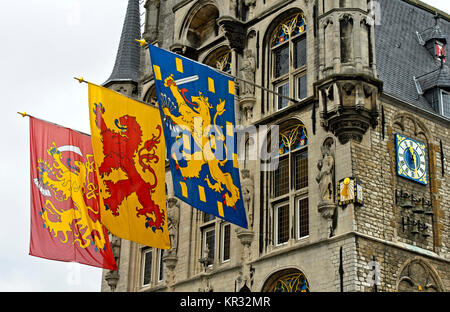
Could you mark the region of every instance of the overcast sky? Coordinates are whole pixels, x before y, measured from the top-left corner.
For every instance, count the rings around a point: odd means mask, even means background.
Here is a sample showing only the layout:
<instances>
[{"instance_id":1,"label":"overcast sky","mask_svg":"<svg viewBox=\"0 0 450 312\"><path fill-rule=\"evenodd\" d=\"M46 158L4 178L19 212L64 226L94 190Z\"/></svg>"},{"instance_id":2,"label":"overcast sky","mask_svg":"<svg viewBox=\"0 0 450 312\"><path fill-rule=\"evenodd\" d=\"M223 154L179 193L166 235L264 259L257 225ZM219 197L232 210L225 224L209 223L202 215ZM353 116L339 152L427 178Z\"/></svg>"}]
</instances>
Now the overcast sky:
<instances>
[{"instance_id":1,"label":"overcast sky","mask_svg":"<svg viewBox=\"0 0 450 312\"><path fill-rule=\"evenodd\" d=\"M29 256L30 201L29 197L30 179L28 118L23 118L15 112L24 111L36 117L87 133L89 132L87 85L76 82L72 77L81 76L92 82L102 84L109 76L113 67L128 0L21 0L19 1L2 1L0 12L0 85L4 88L0 91L2 119L0 123L0 196L2 203L0 210L0 291L100 291L101 277L101 269L75 264L47 260ZM446 12L450 12L450 0L430 0L424 1Z\"/></svg>"}]
</instances>

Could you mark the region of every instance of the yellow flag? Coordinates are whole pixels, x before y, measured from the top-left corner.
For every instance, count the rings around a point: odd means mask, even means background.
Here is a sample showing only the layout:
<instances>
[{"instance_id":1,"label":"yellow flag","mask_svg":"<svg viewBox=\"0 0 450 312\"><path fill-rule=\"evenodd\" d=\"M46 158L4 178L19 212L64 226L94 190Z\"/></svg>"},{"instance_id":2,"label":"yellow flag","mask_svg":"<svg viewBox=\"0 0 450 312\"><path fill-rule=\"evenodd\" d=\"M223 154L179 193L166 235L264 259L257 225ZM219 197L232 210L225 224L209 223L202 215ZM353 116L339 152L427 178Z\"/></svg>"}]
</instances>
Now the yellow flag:
<instances>
[{"instance_id":1,"label":"yellow flag","mask_svg":"<svg viewBox=\"0 0 450 312\"><path fill-rule=\"evenodd\" d=\"M165 144L160 115L158 109L133 100L111 90L89 83L89 106L92 144L97 171L101 198L101 210L102 222L111 233L119 237L152 247L164 249L170 249L170 242L167 221L165 185Z\"/></svg>"}]
</instances>

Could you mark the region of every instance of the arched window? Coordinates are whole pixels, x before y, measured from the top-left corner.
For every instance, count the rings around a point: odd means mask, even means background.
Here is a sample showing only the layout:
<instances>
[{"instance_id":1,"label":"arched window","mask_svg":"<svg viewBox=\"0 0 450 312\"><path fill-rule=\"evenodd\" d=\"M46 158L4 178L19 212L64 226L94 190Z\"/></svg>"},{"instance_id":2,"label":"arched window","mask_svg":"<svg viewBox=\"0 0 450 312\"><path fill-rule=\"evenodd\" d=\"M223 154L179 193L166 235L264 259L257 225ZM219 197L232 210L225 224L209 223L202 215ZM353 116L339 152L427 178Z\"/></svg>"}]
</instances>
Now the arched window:
<instances>
[{"instance_id":1,"label":"arched window","mask_svg":"<svg viewBox=\"0 0 450 312\"><path fill-rule=\"evenodd\" d=\"M278 167L272 172L271 200L274 218L274 235L273 240L275 246L286 244L291 239L301 239L309 235L309 218L308 195L308 136L305 126L297 120L290 120L280 125L279 132L279 138Z\"/></svg>"},{"instance_id":2,"label":"arched window","mask_svg":"<svg viewBox=\"0 0 450 312\"><path fill-rule=\"evenodd\" d=\"M270 47L271 65L270 81L274 90L283 95L300 100L306 98L307 94L306 66L307 62L306 25L305 19L303 13L298 12L291 14L280 23L275 28L271 34L269 43ZM276 110L280 110L288 106L288 99L276 95L273 102Z\"/></svg>"},{"instance_id":3,"label":"arched window","mask_svg":"<svg viewBox=\"0 0 450 312\"><path fill-rule=\"evenodd\" d=\"M286 269L275 273L268 278L263 287L262 292L310 292L309 284L304 274L300 271L296 269Z\"/></svg>"},{"instance_id":4,"label":"arched window","mask_svg":"<svg viewBox=\"0 0 450 312\"><path fill-rule=\"evenodd\" d=\"M405 265L404 265L397 282L397 290L400 292L439 292L443 291L442 282L439 277L435 272L435 269L427 262L418 258L414 258L407 261Z\"/></svg>"},{"instance_id":5,"label":"arched window","mask_svg":"<svg viewBox=\"0 0 450 312\"><path fill-rule=\"evenodd\" d=\"M232 55L231 50L227 47L223 47L218 49L212 53L206 58L204 62L205 64L218 69L223 72L231 74L232 59Z\"/></svg>"},{"instance_id":6,"label":"arched window","mask_svg":"<svg viewBox=\"0 0 450 312\"><path fill-rule=\"evenodd\" d=\"M154 105L156 105L157 100L156 89L154 85L149 88L149 89L146 93L143 99L144 102L147 103Z\"/></svg>"},{"instance_id":7,"label":"arched window","mask_svg":"<svg viewBox=\"0 0 450 312\"><path fill-rule=\"evenodd\" d=\"M191 16L191 17L188 21L188 25L186 33L185 32L186 39L190 46L194 48L198 48L215 36L217 36L218 31L218 27L216 21L219 16L219 12L217 8L214 4L209 3L205 5L201 5L195 8Z\"/></svg>"}]
</instances>

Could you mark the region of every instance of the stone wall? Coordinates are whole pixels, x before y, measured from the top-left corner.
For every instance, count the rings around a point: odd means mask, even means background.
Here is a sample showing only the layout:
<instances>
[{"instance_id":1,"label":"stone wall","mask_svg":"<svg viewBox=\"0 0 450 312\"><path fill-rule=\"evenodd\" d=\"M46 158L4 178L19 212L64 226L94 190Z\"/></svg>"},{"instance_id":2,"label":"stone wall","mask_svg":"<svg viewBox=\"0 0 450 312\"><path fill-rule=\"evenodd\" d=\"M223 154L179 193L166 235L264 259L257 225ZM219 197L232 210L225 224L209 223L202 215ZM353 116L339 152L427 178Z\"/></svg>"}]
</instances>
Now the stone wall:
<instances>
[{"instance_id":1,"label":"stone wall","mask_svg":"<svg viewBox=\"0 0 450 312\"><path fill-rule=\"evenodd\" d=\"M440 147L440 139L444 148L445 157L450 160L450 151L448 147L450 143L449 122L430 114L421 113L405 104L383 96L382 101L385 119L385 138L382 137L382 121L375 129L371 129L360 144L352 142L352 164L354 173L362 182L364 190L364 206L357 208L355 215L357 232L374 238L388 241L397 247L385 247L376 245L372 248L367 241L358 245L359 263L359 269L358 276L363 290L370 291L364 277L363 269L374 255L382 266L382 289L388 291L397 290L395 281L399 278L399 267L412 256L420 256L430 262L430 266L435 268L439 275L448 276L449 264L449 246L450 182L448 168L443 177ZM427 144L428 158L429 184L425 186L397 176L396 157L395 133L399 133ZM402 190L416 195L432 202L434 215L414 214L411 209L401 208L401 202L396 203L396 191ZM423 237L422 233L412 235L410 226L402 227L402 220L409 218L419 220L427 224L430 237ZM444 284L447 291L449 280L447 276ZM431 261L430 257L434 259L441 259L441 262ZM410 250L417 251L412 254Z\"/></svg>"},{"instance_id":2,"label":"stone wall","mask_svg":"<svg viewBox=\"0 0 450 312\"><path fill-rule=\"evenodd\" d=\"M378 279L377 291L383 292L402 291L449 291L450 283L450 267L449 262L430 255L423 254L420 250L406 249L406 247L395 246L385 242L375 241L369 238L358 237L356 242L358 261L357 280L355 281L360 291L371 292L375 291L375 287L374 278L376 274ZM378 268L378 273L376 273L373 267L375 261ZM412 264L420 264L420 268L409 266Z\"/></svg>"}]
</instances>

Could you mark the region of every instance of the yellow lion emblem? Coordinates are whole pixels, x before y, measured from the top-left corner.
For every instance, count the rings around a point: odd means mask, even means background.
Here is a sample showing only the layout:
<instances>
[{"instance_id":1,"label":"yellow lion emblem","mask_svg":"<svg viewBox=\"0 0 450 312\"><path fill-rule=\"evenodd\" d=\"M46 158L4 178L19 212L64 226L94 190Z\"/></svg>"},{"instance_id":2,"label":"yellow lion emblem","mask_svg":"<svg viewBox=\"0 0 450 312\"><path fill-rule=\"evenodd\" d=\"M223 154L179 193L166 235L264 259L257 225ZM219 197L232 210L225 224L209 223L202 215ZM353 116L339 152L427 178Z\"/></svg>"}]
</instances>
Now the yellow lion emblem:
<instances>
[{"instance_id":1,"label":"yellow lion emblem","mask_svg":"<svg viewBox=\"0 0 450 312\"><path fill-rule=\"evenodd\" d=\"M199 178L203 165L208 165L210 175L206 176L205 180L209 188L218 193L226 192L223 196L224 204L230 207L234 207L240 198L239 188L234 183L231 174L222 171L221 167L223 167L227 161L227 159L220 161L216 158L213 150L219 144L223 144L226 151L225 137L216 124L217 117L222 115L225 111L225 101L220 100L216 107L216 113L212 120L210 110L212 106L209 102L208 98L203 96L201 92L196 96L191 96L190 101L186 99L185 94L186 90L179 91L172 74L164 80L164 87L169 87L178 105L178 112L179 116L174 116L168 107L163 108L164 114L168 117L184 131L189 131L194 141L201 149L190 154L183 150L181 152L188 165L184 167L180 166L176 157L172 155L177 169L185 179L190 178ZM204 135L210 132L211 127L215 127L215 131L216 135ZM187 105L186 100L193 106Z\"/></svg>"},{"instance_id":2,"label":"yellow lion emblem","mask_svg":"<svg viewBox=\"0 0 450 312\"><path fill-rule=\"evenodd\" d=\"M96 188L95 184L89 181L89 174L94 172L94 166L93 155L86 155L87 162L75 161L71 171L67 166L63 164L60 152L54 143L46 152L53 158L54 162L51 166L43 161L39 161L39 168L41 173L42 185L48 186L54 194L57 201L61 201L72 200L74 208L65 210L61 209L57 209L50 199L47 199L41 215L46 227L56 238L61 231L64 237L61 242L68 243L68 233L74 232L74 239L73 243L77 242L83 248L87 248L93 242L98 249L104 249L106 242L104 235L102 224L98 220L94 221L89 215L89 211L95 215L99 215L99 210L95 210L86 203L86 200L96 197Z\"/></svg>"}]
</instances>

